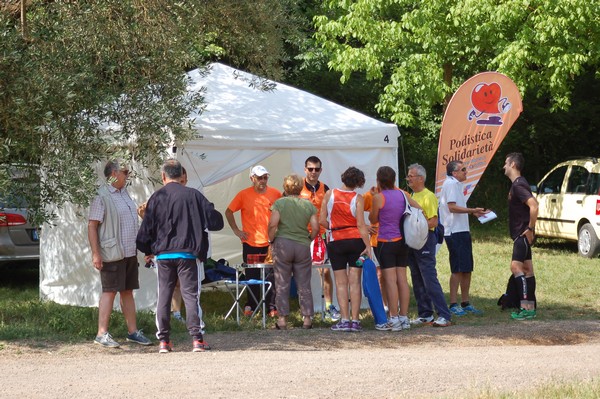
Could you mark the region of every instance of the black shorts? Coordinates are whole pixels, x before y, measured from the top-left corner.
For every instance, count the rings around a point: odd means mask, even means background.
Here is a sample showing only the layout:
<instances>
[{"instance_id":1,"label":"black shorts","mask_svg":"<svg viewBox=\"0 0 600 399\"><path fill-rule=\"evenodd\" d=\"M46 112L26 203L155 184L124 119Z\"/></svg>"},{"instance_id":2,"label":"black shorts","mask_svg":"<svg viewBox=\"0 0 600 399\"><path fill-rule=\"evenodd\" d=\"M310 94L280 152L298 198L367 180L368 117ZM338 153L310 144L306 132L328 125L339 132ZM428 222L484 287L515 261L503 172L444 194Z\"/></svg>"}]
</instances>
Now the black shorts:
<instances>
[{"instance_id":1,"label":"black shorts","mask_svg":"<svg viewBox=\"0 0 600 399\"><path fill-rule=\"evenodd\" d=\"M517 261L522 263L528 260L532 260L532 255L531 246L525 236L518 236L514 241L513 245L513 249L512 260Z\"/></svg>"},{"instance_id":2,"label":"black shorts","mask_svg":"<svg viewBox=\"0 0 600 399\"><path fill-rule=\"evenodd\" d=\"M345 270L347 265L351 267L359 267L355 264L361 253L365 250L365 245L362 239L358 238L354 239L348 239L331 242L327 244L327 249L331 264L333 270Z\"/></svg>"},{"instance_id":3,"label":"black shorts","mask_svg":"<svg viewBox=\"0 0 600 399\"><path fill-rule=\"evenodd\" d=\"M395 267L406 267L408 263L408 248L403 239L398 241L390 242L378 242L376 253L377 258L382 269L385 269Z\"/></svg>"},{"instance_id":4,"label":"black shorts","mask_svg":"<svg viewBox=\"0 0 600 399\"><path fill-rule=\"evenodd\" d=\"M104 292L118 292L136 289L139 289L138 266L137 256L127 257L121 260L113 262L103 262L102 270L100 271L102 290Z\"/></svg>"}]
</instances>

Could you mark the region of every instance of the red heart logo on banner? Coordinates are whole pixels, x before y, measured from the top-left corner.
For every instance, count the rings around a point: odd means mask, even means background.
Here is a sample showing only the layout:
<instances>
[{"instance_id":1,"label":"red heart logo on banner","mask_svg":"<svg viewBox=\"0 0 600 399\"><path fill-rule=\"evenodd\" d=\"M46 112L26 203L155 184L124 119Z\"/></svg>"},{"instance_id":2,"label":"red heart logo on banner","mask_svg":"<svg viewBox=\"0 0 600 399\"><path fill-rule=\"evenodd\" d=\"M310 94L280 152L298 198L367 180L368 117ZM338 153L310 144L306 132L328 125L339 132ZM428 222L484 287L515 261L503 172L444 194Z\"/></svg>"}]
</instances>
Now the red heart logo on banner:
<instances>
[{"instance_id":1,"label":"red heart logo on banner","mask_svg":"<svg viewBox=\"0 0 600 399\"><path fill-rule=\"evenodd\" d=\"M489 85L485 83L479 83L473 90L471 94L471 101L474 107L480 112L485 113L495 114L499 113L498 106L501 94L501 88L496 82Z\"/></svg>"}]
</instances>

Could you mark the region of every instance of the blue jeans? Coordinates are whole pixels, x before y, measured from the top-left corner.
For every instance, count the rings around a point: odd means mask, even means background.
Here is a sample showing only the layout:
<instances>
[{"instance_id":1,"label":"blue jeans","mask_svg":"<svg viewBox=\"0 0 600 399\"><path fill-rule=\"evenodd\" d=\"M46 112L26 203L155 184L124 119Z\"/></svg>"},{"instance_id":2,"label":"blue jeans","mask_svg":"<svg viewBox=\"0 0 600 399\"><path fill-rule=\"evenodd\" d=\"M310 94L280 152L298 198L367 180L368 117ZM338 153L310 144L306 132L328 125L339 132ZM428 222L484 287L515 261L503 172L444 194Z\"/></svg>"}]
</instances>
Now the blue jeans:
<instances>
[{"instance_id":1,"label":"blue jeans","mask_svg":"<svg viewBox=\"0 0 600 399\"><path fill-rule=\"evenodd\" d=\"M409 249L409 264L412 280L413 290L417 304L418 312L419 317L428 317L433 316L434 309L440 317L451 320L451 314L448 308L442 288L437 277L436 262L436 252L435 254L437 240L433 231L429 231L427 242L424 247L419 250Z\"/></svg>"}]
</instances>

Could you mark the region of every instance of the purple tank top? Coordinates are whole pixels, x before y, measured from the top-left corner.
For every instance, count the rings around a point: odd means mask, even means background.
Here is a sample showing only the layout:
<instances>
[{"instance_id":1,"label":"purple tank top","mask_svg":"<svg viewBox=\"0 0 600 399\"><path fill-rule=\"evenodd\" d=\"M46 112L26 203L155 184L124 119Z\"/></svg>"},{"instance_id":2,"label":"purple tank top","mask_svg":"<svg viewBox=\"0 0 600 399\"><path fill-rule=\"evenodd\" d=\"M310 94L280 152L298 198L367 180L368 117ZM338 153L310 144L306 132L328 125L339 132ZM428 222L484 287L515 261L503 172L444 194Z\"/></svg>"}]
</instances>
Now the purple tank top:
<instances>
[{"instance_id":1,"label":"purple tank top","mask_svg":"<svg viewBox=\"0 0 600 399\"><path fill-rule=\"evenodd\" d=\"M402 237L400 231L399 223L406 206L404 194L399 190L394 189L392 190L384 190L380 193L384 196L385 200L384 206L379 211L379 221L378 240L385 241L390 241L399 239Z\"/></svg>"}]
</instances>

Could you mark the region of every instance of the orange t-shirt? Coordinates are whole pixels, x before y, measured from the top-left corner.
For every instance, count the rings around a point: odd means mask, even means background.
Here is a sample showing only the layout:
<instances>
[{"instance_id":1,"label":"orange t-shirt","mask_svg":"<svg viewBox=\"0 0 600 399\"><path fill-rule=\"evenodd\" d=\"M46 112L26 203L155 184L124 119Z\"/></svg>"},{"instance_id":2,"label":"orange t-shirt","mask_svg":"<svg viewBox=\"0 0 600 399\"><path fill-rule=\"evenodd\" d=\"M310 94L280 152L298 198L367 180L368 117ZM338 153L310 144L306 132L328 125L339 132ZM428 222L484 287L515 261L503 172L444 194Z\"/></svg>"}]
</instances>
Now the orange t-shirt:
<instances>
[{"instance_id":1,"label":"orange t-shirt","mask_svg":"<svg viewBox=\"0 0 600 399\"><path fill-rule=\"evenodd\" d=\"M228 209L234 212L241 211L241 221L242 223L241 230L245 231L248 235L246 243L254 247L261 247L268 246L268 225L271 213L271 207L276 200L283 196L281 192L274 188L267 186L265 193L257 193L252 186L240 191L229 204Z\"/></svg>"}]
</instances>

